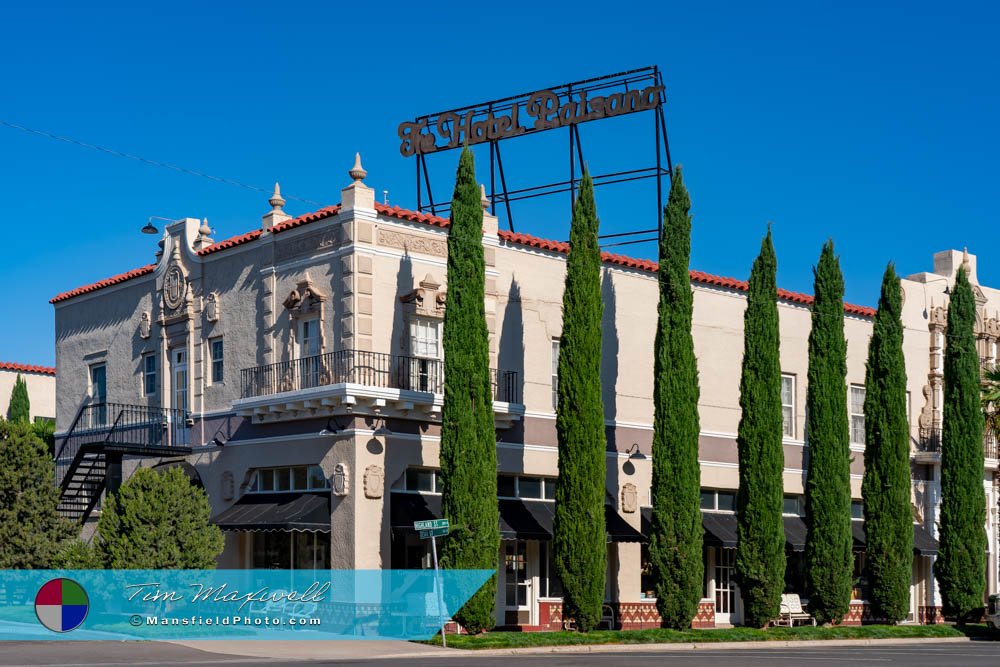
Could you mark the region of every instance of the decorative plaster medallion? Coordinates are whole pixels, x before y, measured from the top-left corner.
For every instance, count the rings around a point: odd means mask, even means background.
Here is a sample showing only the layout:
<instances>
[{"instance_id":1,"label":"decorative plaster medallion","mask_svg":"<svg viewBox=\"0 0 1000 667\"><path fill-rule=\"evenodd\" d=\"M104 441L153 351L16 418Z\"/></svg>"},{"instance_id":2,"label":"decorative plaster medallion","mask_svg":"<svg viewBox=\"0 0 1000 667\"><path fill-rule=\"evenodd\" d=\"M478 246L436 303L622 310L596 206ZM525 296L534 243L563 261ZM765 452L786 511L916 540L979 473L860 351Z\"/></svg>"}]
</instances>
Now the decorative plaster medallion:
<instances>
[{"instance_id":1,"label":"decorative plaster medallion","mask_svg":"<svg viewBox=\"0 0 1000 667\"><path fill-rule=\"evenodd\" d=\"M628 513L633 513L637 510L638 500L636 486L632 483L627 483L622 487L621 496L621 507L623 512Z\"/></svg>"},{"instance_id":2,"label":"decorative plaster medallion","mask_svg":"<svg viewBox=\"0 0 1000 667\"><path fill-rule=\"evenodd\" d=\"M220 482L221 486L221 495L224 500L231 500L235 495L235 484L233 472L227 470L222 473Z\"/></svg>"},{"instance_id":3,"label":"decorative plaster medallion","mask_svg":"<svg viewBox=\"0 0 1000 667\"><path fill-rule=\"evenodd\" d=\"M348 495L348 470L346 464L340 463L335 465L333 473L331 477L331 483L333 494L339 496L344 496Z\"/></svg>"},{"instance_id":4,"label":"decorative plaster medallion","mask_svg":"<svg viewBox=\"0 0 1000 667\"><path fill-rule=\"evenodd\" d=\"M383 496L384 472L381 466L375 465L369 465L365 471L364 483L365 497L372 499L380 498Z\"/></svg>"},{"instance_id":5,"label":"decorative plaster medallion","mask_svg":"<svg viewBox=\"0 0 1000 667\"><path fill-rule=\"evenodd\" d=\"M164 278L163 287L163 297L165 305L172 310L176 310L183 304L187 289L187 283L181 268L176 264L172 264L168 269Z\"/></svg>"}]
</instances>

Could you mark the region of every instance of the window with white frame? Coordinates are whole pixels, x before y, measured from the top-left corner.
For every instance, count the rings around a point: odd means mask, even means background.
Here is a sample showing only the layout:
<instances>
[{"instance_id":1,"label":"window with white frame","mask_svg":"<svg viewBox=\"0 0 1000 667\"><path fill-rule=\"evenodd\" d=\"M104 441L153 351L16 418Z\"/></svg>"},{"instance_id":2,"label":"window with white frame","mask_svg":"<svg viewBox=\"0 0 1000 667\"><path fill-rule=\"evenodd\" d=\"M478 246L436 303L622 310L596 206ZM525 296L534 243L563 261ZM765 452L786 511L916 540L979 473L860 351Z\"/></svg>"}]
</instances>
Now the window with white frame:
<instances>
[{"instance_id":1,"label":"window with white frame","mask_svg":"<svg viewBox=\"0 0 1000 667\"><path fill-rule=\"evenodd\" d=\"M781 397L783 420L783 433L785 437L794 439L796 431L795 426L795 375L781 375Z\"/></svg>"},{"instance_id":2,"label":"window with white frame","mask_svg":"<svg viewBox=\"0 0 1000 667\"><path fill-rule=\"evenodd\" d=\"M403 489L409 491L414 491L426 493L441 493L443 488L440 476L440 471L434 469L410 467L405 471Z\"/></svg>"},{"instance_id":3,"label":"window with white frame","mask_svg":"<svg viewBox=\"0 0 1000 667\"><path fill-rule=\"evenodd\" d=\"M157 388L157 357L155 353L150 353L143 356L143 392L145 396L152 396L156 394Z\"/></svg>"},{"instance_id":4,"label":"window with white frame","mask_svg":"<svg viewBox=\"0 0 1000 667\"><path fill-rule=\"evenodd\" d=\"M441 330L442 324L441 320L422 318L413 318L410 322L410 352L412 356L427 359L440 359Z\"/></svg>"},{"instance_id":5,"label":"window with white frame","mask_svg":"<svg viewBox=\"0 0 1000 667\"><path fill-rule=\"evenodd\" d=\"M558 372L560 348L560 339L552 339L551 344L551 389L552 409L555 411L558 405Z\"/></svg>"},{"instance_id":6,"label":"window with white frame","mask_svg":"<svg viewBox=\"0 0 1000 667\"><path fill-rule=\"evenodd\" d=\"M319 490L328 489L330 484L321 467L317 465L301 465L258 469L255 473L249 487L249 492L260 493L268 493L294 491Z\"/></svg>"},{"instance_id":7,"label":"window with white frame","mask_svg":"<svg viewBox=\"0 0 1000 667\"><path fill-rule=\"evenodd\" d=\"M865 387L861 385L851 385L849 389L850 434L851 444L865 444L865 418L864 413Z\"/></svg>"},{"instance_id":8,"label":"window with white frame","mask_svg":"<svg viewBox=\"0 0 1000 667\"><path fill-rule=\"evenodd\" d=\"M723 490L709 489L702 488L701 491L701 500L700 509L707 511L730 512L735 512L735 502L736 492Z\"/></svg>"},{"instance_id":9,"label":"window with white frame","mask_svg":"<svg viewBox=\"0 0 1000 667\"><path fill-rule=\"evenodd\" d=\"M224 351L223 340L219 338L210 339L211 384L222 383L224 380Z\"/></svg>"}]
</instances>

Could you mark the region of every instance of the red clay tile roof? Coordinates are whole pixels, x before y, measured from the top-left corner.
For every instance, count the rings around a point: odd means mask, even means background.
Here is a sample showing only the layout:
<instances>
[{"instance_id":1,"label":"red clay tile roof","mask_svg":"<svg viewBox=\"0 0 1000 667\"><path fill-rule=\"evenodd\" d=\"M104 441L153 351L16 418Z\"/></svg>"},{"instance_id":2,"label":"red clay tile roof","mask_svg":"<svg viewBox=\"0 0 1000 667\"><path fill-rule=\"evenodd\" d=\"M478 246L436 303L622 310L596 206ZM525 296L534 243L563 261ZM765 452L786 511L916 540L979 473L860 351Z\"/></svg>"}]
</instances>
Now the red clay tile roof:
<instances>
[{"instance_id":1,"label":"red clay tile roof","mask_svg":"<svg viewBox=\"0 0 1000 667\"><path fill-rule=\"evenodd\" d=\"M155 264L150 264L106 279L59 294L50 299L50 303L54 304L71 298L130 280L142 276L152 273L156 266Z\"/></svg>"},{"instance_id":2,"label":"red clay tile roof","mask_svg":"<svg viewBox=\"0 0 1000 667\"><path fill-rule=\"evenodd\" d=\"M24 364L13 362L0 362L0 371L12 371L22 373L29 373L55 376L56 372L55 368L45 366Z\"/></svg>"},{"instance_id":3,"label":"red clay tile roof","mask_svg":"<svg viewBox=\"0 0 1000 667\"><path fill-rule=\"evenodd\" d=\"M564 254L569 252L569 243L550 240L523 234L500 230L499 237L507 242ZM691 269L690 276L692 282L742 291L748 291L748 283L734 278L719 276ZM658 262L604 252L601 256L604 262L630 268L651 272L658 271ZM778 288L778 297L785 301L811 306L814 300L813 296ZM867 317L874 317L876 310L869 307L845 303L844 308L846 313Z\"/></svg>"},{"instance_id":4,"label":"red clay tile roof","mask_svg":"<svg viewBox=\"0 0 1000 667\"><path fill-rule=\"evenodd\" d=\"M569 252L569 243L550 240L526 234L500 230L498 234L501 239L509 243L565 254ZM389 217L445 228L450 224L450 219L388 205L375 203L376 212ZM49 303L54 303L151 273L155 265L144 267L57 295ZM276 234L297 227L337 215L342 207L338 204L296 217L273 227L271 232ZM691 270L690 275L692 282L747 292L747 281ZM658 262L604 252L601 257L604 262L628 268L650 272L657 272ZM204 256L253 241L261 236L261 230L253 231L221 241L198 251L198 256ZM786 301L806 305L812 304L814 298L810 295L778 289L779 298ZM867 317L874 317L876 310L868 307L845 303L845 313Z\"/></svg>"}]
</instances>

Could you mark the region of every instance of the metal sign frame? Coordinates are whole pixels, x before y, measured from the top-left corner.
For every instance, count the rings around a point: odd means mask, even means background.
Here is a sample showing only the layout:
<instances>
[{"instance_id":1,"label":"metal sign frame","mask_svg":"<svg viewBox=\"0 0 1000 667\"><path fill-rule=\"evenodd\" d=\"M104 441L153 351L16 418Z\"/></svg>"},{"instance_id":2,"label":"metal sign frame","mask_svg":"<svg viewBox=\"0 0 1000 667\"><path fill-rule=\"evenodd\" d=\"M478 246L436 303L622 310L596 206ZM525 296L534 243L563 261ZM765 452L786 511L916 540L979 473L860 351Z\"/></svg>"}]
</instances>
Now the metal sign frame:
<instances>
[{"instance_id":1,"label":"metal sign frame","mask_svg":"<svg viewBox=\"0 0 1000 667\"><path fill-rule=\"evenodd\" d=\"M579 181L578 166L585 164L579 126L584 123L626 114L653 112L654 165L592 175L594 187L648 179L656 179L656 226L652 229L608 235L601 238L623 237L656 232L658 239L661 232L664 189L663 178L671 179L672 165L667 137L664 108L666 96L661 72L656 65L562 85L422 116L398 125L401 155L416 157L416 190L418 211L439 215L449 210L451 201L437 201L432 194L428 155L482 143L489 143L490 171L489 196L492 214L496 215L498 205L503 207L510 230L515 231L511 202L569 192L571 208ZM568 180L514 189L508 187L501 149L502 141L562 128L568 132ZM649 241L653 238L607 243L603 247Z\"/></svg>"}]
</instances>

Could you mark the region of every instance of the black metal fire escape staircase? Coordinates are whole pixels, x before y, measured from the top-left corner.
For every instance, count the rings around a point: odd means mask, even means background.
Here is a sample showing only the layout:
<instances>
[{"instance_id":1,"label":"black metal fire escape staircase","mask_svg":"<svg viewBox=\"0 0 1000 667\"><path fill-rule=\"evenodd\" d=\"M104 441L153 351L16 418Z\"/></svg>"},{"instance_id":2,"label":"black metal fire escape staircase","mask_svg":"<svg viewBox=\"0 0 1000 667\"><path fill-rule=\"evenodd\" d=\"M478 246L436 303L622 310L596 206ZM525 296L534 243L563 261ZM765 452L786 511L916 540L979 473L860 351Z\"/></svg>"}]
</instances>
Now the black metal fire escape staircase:
<instances>
[{"instance_id":1,"label":"black metal fire escape staircase","mask_svg":"<svg viewBox=\"0 0 1000 667\"><path fill-rule=\"evenodd\" d=\"M188 454L191 450L186 415L183 411L143 406L112 403L97 403L82 405L72 425L63 438L56 455L56 482L60 489L59 513L66 518L82 523L91 515L105 490L116 491L121 482L121 463L123 455L144 456L164 456Z\"/></svg>"}]
</instances>

